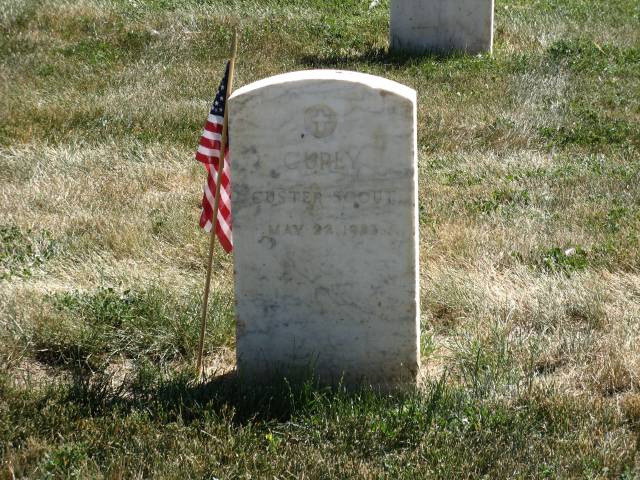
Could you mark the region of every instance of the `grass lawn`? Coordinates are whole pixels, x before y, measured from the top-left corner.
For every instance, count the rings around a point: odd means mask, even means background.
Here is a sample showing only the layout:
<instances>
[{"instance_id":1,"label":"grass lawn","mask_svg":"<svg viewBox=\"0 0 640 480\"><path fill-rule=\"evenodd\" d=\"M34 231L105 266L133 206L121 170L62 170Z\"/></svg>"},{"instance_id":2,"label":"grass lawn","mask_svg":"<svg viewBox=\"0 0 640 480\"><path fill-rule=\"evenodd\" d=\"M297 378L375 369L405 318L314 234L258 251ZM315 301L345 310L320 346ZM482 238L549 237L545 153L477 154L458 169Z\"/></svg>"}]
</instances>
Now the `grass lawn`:
<instances>
[{"instance_id":1,"label":"grass lawn","mask_svg":"<svg viewBox=\"0 0 640 480\"><path fill-rule=\"evenodd\" d=\"M388 55L388 1L288 0L0 0L0 478L594 478L640 478L640 4L635 0L497 0L494 50L493 56L408 57ZM348 69L384 76L410 86L418 91L422 334L423 371L418 392L390 396L370 391L328 391L309 381L290 381L250 391L234 380L233 258L220 255L215 261L212 316L206 341L208 382L192 381L208 238L197 227L204 171L193 157L203 123L224 68L233 23L242 25L236 87L285 71L314 68Z\"/></svg>"}]
</instances>

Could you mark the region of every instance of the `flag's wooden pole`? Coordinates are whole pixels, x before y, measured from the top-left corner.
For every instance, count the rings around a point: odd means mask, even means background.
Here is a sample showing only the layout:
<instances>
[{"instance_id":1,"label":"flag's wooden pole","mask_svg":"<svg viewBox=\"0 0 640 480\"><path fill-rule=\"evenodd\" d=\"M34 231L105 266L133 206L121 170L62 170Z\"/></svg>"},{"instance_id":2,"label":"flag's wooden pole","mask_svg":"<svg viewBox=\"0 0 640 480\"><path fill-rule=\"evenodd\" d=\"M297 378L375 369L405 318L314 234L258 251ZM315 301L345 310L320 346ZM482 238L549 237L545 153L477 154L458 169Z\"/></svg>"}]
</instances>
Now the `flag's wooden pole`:
<instances>
[{"instance_id":1,"label":"flag's wooden pole","mask_svg":"<svg viewBox=\"0 0 640 480\"><path fill-rule=\"evenodd\" d=\"M220 197L222 172L223 172L225 161L225 154L228 136L228 114L229 110L227 102L233 86L233 81L237 48L237 28L234 28L230 57L229 74L226 87L225 96L225 106L223 128L221 138L221 152L219 164L213 208L212 223L213 223L209 247L207 266L207 271L205 284L201 319L197 363L197 374L198 378L202 378L204 371L203 364L204 339L206 327L206 321L208 306L213 257L216 240L216 228Z\"/></svg>"}]
</instances>

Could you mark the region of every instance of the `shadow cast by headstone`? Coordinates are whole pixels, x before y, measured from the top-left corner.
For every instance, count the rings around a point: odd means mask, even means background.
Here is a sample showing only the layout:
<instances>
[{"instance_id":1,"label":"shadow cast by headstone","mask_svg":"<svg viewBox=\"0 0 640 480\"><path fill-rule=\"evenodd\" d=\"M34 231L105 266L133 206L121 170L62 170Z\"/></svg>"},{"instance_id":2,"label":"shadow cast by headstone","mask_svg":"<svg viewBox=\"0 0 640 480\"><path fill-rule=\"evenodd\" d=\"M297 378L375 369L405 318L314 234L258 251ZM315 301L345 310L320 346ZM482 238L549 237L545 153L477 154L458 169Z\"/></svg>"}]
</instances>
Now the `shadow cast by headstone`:
<instances>
[{"instance_id":1,"label":"shadow cast by headstone","mask_svg":"<svg viewBox=\"0 0 640 480\"><path fill-rule=\"evenodd\" d=\"M478 56L470 55L458 50L444 51L426 51L421 53L417 53L404 51L395 51L384 48L370 48L359 53L342 55L334 53L316 56L312 55L306 55L299 57L299 62L308 67L313 69L322 68L338 68L347 67L354 64L380 65L394 67L400 67L430 61L434 63L445 63L466 58L474 58Z\"/></svg>"},{"instance_id":2,"label":"shadow cast by headstone","mask_svg":"<svg viewBox=\"0 0 640 480\"><path fill-rule=\"evenodd\" d=\"M201 382L194 381L192 373L180 373L173 377L146 385L138 380L112 389L109 377L91 377L84 373L74 376L71 386L61 401L74 403L79 414L88 417L109 415L116 411L124 414L142 410L156 422L169 423L179 420L186 423L197 421L212 414L226 418L234 424L241 425L256 421L270 421L285 422L294 415L311 411L319 405L341 398L374 395L383 395L387 400L400 399L406 396L406 391L382 392L366 385L348 386L341 384L330 385L322 382L316 377L307 373L286 377L272 377L267 381L257 382L241 380L236 372L232 371Z\"/></svg>"},{"instance_id":3,"label":"shadow cast by headstone","mask_svg":"<svg viewBox=\"0 0 640 480\"><path fill-rule=\"evenodd\" d=\"M162 403L164 412L180 410L183 420L195 419L205 413L231 414L233 423L243 424L254 421L270 421L285 422L295 414L308 413L320 405L325 405L337 399L372 397L384 397L388 402L399 401L416 393L416 388L400 388L394 389L373 386L366 383L345 383L341 380L333 381L325 381L308 369L301 369L294 372L289 371L288 376L276 375L259 378L241 378L236 371L216 376L204 382L195 384L185 383L179 379L161 386L153 394L154 401Z\"/></svg>"}]
</instances>

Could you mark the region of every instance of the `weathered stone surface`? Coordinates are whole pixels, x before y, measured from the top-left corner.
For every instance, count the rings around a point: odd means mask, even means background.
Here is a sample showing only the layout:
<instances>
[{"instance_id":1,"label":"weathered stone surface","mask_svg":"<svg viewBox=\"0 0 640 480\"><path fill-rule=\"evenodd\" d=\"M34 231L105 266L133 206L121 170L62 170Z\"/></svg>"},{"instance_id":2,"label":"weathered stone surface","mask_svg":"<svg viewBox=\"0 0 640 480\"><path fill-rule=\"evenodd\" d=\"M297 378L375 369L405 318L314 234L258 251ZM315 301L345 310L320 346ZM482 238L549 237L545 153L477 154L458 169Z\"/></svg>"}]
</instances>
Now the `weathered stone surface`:
<instances>
[{"instance_id":1,"label":"weathered stone surface","mask_svg":"<svg viewBox=\"0 0 640 480\"><path fill-rule=\"evenodd\" d=\"M390 44L392 49L419 52L446 52L458 50L470 53L492 52L493 34L494 0L392 0Z\"/></svg>"},{"instance_id":2,"label":"weathered stone surface","mask_svg":"<svg viewBox=\"0 0 640 480\"><path fill-rule=\"evenodd\" d=\"M229 101L231 154L238 367L241 376L255 378L270 374L286 375L310 368L326 381L366 382L387 386L414 384L419 364L419 339L416 123L416 94L412 89L382 78L351 72L316 70L278 75L236 90Z\"/></svg>"}]
</instances>

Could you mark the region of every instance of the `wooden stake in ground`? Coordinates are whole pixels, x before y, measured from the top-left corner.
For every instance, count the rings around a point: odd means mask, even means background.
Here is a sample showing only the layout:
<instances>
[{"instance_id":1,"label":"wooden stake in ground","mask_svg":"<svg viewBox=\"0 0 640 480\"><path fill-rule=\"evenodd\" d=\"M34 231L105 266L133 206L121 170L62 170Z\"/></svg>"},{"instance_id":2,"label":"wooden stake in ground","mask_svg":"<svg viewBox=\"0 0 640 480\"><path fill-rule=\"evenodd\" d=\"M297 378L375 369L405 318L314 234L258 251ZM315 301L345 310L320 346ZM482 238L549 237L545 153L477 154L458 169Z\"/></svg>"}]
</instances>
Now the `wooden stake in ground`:
<instances>
[{"instance_id":1,"label":"wooden stake in ground","mask_svg":"<svg viewBox=\"0 0 640 480\"><path fill-rule=\"evenodd\" d=\"M221 138L220 156L214 201L212 220L213 226L210 239L207 268L201 319L197 364L197 375L201 379L204 373L203 359L204 339L206 327L206 319L207 315L213 257L216 240L216 228L220 197L221 181L225 160L225 154L228 136L228 108L227 101L233 87L233 81L235 64L235 60L237 52L237 29L234 29L229 65L229 72L225 94L225 106L223 128Z\"/></svg>"}]
</instances>

